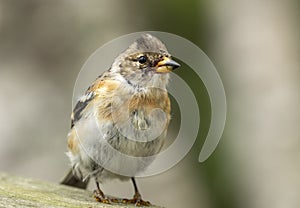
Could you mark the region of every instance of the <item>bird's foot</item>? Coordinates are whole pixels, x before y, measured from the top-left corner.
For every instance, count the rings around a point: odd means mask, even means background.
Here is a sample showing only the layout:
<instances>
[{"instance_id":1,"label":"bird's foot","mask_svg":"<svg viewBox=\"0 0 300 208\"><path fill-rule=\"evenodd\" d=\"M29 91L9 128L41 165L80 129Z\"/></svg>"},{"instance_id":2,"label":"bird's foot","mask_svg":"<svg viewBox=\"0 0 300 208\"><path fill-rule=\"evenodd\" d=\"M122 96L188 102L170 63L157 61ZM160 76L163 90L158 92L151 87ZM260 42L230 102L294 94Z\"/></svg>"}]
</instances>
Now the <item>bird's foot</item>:
<instances>
[{"instance_id":1,"label":"bird's foot","mask_svg":"<svg viewBox=\"0 0 300 208\"><path fill-rule=\"evenodd\" d=\"M99 191L100 190L95 190L93 193L93 197L99 202L107 204L110 204L111 202L111 200L104 195L103 192Z\"/></svg>"},{"instance_id":2,"label":"bird's foot","mask_svg":"<svg viewBox=\"0 0 300 208\"><path fill-rule=\"evenodd\" d=\"M127 204L135 204L135 206L149 206L152 204L148 201L146 201L142 200L141 195L138 193L136 193L132 199L124 199L123 198L122 203Z\"/></svg>"}]
</instances>

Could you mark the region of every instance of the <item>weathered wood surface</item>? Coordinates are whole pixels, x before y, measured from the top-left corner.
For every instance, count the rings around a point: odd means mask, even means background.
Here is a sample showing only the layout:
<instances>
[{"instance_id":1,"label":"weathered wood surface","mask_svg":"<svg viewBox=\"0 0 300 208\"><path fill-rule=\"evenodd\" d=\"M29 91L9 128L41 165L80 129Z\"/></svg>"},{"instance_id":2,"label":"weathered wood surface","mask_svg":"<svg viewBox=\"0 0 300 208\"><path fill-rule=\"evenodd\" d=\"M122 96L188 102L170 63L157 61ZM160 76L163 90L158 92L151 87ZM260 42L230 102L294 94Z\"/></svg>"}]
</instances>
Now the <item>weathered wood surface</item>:
<instances>
[{"instance_id":1,"label":"weathered wood surface","mask_svg":"<svg viewBox=\"0 0 300 208\"><path fill-rule=\"evenodd\" d=\"M132 205L116 204L109 205L96 202L92 196L92 192L57 184L46 182L39 180L19 177L6 174L0 172L0 208L19 208L40 207L51 208L132 208L136 206ZM151 206L152 208L157 206Z\"/></svg>"}]
</instances>

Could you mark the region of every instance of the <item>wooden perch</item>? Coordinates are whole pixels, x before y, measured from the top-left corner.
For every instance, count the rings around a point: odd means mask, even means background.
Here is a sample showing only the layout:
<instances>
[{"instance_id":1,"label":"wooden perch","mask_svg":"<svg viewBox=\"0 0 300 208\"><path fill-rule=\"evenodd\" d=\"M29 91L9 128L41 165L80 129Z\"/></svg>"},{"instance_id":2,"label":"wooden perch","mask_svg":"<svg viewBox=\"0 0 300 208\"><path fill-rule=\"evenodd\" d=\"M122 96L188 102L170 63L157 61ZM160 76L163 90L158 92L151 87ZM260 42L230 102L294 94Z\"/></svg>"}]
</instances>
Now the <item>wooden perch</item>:
<instances>
[{"instance_id":1,"label":"wooden perch","mask_svg":"<svg viewBox=\"0 0 300 208\"><path fill-rule=\"evenodd\" d=\"M135 207L134 205L114 204L109 205L100 203L95 201L90 191L74 188L58 184L46 182L34 179L24 178L15 176L7 175L9 174L0 173L0 208L11 208L15 207L20 208L38 207L53 208L127 208L131 208ZM151 208L156 207L157 206L151 206Z\"/></svg>"}]
</instances>

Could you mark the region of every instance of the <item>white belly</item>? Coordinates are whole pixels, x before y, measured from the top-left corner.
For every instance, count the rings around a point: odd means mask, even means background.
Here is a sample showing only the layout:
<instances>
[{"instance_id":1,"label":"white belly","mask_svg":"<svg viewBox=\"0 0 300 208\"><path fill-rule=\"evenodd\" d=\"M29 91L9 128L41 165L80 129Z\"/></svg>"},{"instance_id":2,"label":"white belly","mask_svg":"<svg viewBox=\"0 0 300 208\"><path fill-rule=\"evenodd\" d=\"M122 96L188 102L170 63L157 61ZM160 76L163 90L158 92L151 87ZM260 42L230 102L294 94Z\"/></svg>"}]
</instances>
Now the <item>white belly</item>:
<instances>
[{"instance_id":1,"label":"white belly","mask_svg":"<svg viewBox=\"0 0 300 208\"><path fill-rule=\"evenodd\" d=\"M134 176L145 169L154 160L155 156L161 149L166 132L162 132L159 136L154 139L152 138L148 141L149 133L138 133L142 140L142 142L137 142L130 140L123 135L119 128L115 126L112 122L99 122L95 120L96 116L90 116L89 118L81 121L76 124L75 129L77 133L77 139L80 141L79 156L73 156L72 153L67 154L71 157L72 165L80 169L84 176L94 175L101 181L106 178L117 177L122 179Z\"/></svg>"}]
</instances>

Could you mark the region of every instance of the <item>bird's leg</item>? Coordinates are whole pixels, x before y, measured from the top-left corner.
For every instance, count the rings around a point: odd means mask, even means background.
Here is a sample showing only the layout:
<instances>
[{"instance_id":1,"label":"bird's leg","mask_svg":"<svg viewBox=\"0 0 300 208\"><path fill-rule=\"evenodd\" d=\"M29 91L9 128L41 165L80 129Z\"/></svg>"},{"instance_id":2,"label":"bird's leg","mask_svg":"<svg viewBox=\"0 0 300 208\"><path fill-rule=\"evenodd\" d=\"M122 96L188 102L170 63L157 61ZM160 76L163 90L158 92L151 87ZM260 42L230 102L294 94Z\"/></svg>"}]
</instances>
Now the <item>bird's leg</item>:
<instances>
[{"instance_id":1,"label":"bird's leg","mask_svg":"<svg viewBox=\"0 0 300 208\"><path fill-rule=\"evenodd\" d=\"M138 190L138 188L134 177L131 178L134 188L135 194L134 193L133 199L123 199L124 204L125 203L134 204L137 206L149 206L152 204L148 201L146 201L142 200L142 198Z\"/></svg>"},{"instance_id":2,"label":"bird's leg","mask_svg":"<svg viewBox=\"0 0 300 208\"><path fill-rule=\"evenodd\" d=\"M97 190L95 190L93 195L95 199L99 202L106 203L106 204L110 204L110 200L107 198L105 196L103 192L100 188L99 182L97 180L96 183Z\"/></svg>"}]
</instances>

